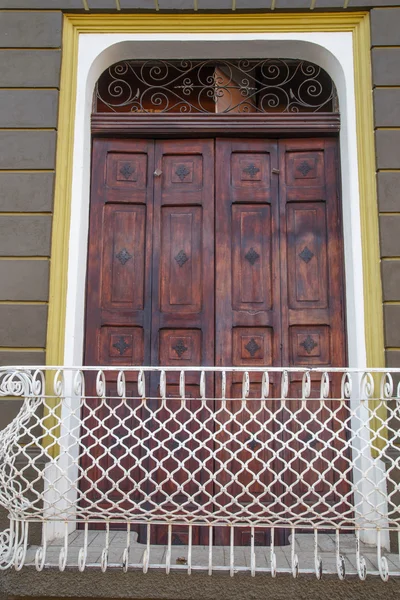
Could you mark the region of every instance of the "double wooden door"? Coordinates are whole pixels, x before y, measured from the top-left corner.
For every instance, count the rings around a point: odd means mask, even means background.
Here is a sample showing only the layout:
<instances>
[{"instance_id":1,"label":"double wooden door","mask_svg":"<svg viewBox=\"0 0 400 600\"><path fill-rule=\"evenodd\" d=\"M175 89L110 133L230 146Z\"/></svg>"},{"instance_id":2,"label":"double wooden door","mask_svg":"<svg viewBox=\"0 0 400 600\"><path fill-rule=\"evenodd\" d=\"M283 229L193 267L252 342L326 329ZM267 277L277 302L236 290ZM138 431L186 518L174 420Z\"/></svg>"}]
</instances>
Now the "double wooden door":
<instances>
[{"instance_id":1,"label":"double wooden door","mask_svg":"<svg viewBox=\"0 0 400 600\"><path fill-rule=\"evenodd\" d=\"M160 365L177 367L220 366L260 367L279 366L342 366L346 364L342 235L337 174L337 140L329 138L274 140L225 139L174 140L94 139L93 160L88 263L85 361L87 365ZM227 395L233 401L241 396L242 376L229 376ZM198 374L191 374L186 379L186 394L195 399L199 397ZM208 376L206 396L219 398L220 378ZM168 396L179 397L179 376L169 375ZM249 398L260 397L260 379L253 377ZM156 379L147 381L150 396L158 396ZM257 400L249 400L249 410L258 410ZM272 378L271 395L280 395ZM186 535L183 529L175 535L184 540ZM272 461L266 449L264 461ZM300 387L301 382L294 379L291 384ZM247 543L244 537L236 543Z\"/></svg>"}]
</instances>

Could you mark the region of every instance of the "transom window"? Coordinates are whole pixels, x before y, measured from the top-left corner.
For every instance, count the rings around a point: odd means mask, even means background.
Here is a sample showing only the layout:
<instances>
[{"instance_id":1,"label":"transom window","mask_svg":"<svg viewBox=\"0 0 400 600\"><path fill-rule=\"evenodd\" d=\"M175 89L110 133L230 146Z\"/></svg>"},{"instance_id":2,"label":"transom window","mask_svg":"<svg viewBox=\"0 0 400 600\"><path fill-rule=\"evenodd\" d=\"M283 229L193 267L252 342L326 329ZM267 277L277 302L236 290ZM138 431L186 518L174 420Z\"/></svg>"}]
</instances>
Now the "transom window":
<instances>
[{"instance_id":1,"label":"transom window","mask_svg":"<svg viewBox=\"0 0 400 600\"><path fill-rule=\"evenodd\" d=\"M101 75L96 86L94 108L95 113L114 112L141 113L238 113L245 114L258 113L339 112L335 85L327 72L313 63L290 59L248 59L230 60L129 60L114 64Z\"/></svg>"}]
</instances>

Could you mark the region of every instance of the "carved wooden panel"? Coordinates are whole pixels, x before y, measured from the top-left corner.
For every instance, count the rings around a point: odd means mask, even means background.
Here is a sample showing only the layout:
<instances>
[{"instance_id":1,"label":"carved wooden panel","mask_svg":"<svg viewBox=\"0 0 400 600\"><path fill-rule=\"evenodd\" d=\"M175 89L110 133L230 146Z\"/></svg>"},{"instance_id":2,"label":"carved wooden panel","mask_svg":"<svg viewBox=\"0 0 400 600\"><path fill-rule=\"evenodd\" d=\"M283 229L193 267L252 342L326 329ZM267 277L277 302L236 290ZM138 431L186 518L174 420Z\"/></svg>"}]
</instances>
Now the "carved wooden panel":
<instances>
[{"instance_id":1,"label":"carved wooden panel","mask_svg":"<svg viewBox=\"0 0 400 600\"><path fill-rule=\"evenodd\" d=\"M280 214L281 244L280 252L282 267L281 289L282 295L282 364L299 365L319 365L342 366L347 363L344 321L345 308L344 300L343 239L337 177L337 141L332 139L310 139L306 140L280 140Z\"/></svg>"},{"instance_id":2,"label":"carved wooden panel","mask_svg":"<svg viewBox=\"0 0 400 600\"><path fill-rule=\"evenodd\" d=\"M328 303L328 286L329 282L327 265L326 214L324 203L288 203L287 210L288 285L289 308L326 308Z\"/></svg>"},{"instance_id":3,"label":"carved wooden panel","mask_svg":"<svg viewBox=\"0 0 400 600\"><path fill-rule=\"evenodd\" d=\"M193 203L192 195L197 194L203 189L203 155L185 155L165 154L162 159L160 169L162 173L161 177L163 197L163 203L178 204L185 202ZM189 200L186 194L189 194Z\"/></svg>"},{"instance_id":4,"label":"carved wooden panel","mask_svg":"<svg viewBox=\"0 0 400 600\"><path fill-rule=\"evenodd\" d=\"M191 365L196 366L200 365L201 351L201 331L197 330L183 329L176 329L172 330L160 330L159 347L160 364L168 366L176 366L177 368Z\"/></svg>"},{"instance_id":5,"label":"carved wooden panel","mask_svg":"<svg viewBox=\"0 0 400 600\"><path fill-rule=\"evenodd\" d=\"M154 177L154 229L152 253L153 260L152 281L152 364L172 364L177 366L194 365L210 365L214 363L214 241L215 237L214 218L214 140L167 140L155 142L155 171L162 174ZM212 377L206 387L213 396ZM173 331L177 331L173 343L168 343ZM189 377L190 385L195 383Z\"/></svg>"},{"instance_id":6,"label":"carved wooden panel","mask_svg":"<svg viewBox=\"0 0 400 600\"><path fill-rule=\"evenodd\" d=\"M166 313L195 313L201 311L202 301L201 279L202 267L201 237L202 219L202 209L198 207L163 207L161 214L162 227L160 283L161 288L160 292L161 310Z\"/></svg>"},{"instance_id":7,"label":"carved wooden panel","mask_svg":"<svg viewBox=\"0 0 400 600\"><path fill-rule=\"evenodd\" d=\"M107 188L112 188L116 190L125 191L135 194L135 201L140 203L140 196L143 203L145 199L145 192L147 185L147 154L143 153L123 153L109 152L107 155L107 160L105 172L105 183Z\"/></svg>"},{"instance_id":8,"label":"carved wooden panel","mask_svg":"<svg viewBox=\"0 0 400 600\"><path fill-rule=\"evenodd\" d=\"M216 217L216 336L216 365L259 366L270 366L280 364L280 286L278 175L277 145L276 141L260 140L217 140ZM242 374L236 373L227 377L227 397L241 397ZM261 374L253 374L250 392L255 398L261 394ZM216 377L216 394L220 394L220 378Z\"/></svg>"},{"instance_id":9,"label":"carved wooden panel","mask_svg":"<svg viewBox=\"0 0 400 600\"><path fill-rule=\"evenodd\" d=\"M324 172L324 155L323 151L299 151L295 152L288 152L286 155L286 172L287 176L286 183L290 186L302 187L319 186L324 185L325 181Z\"/></svg>"},{"instance_id":10,"label":"carved wooden panel","mask_svg":"<svg viewBox=\"0 0 400 600\"><path fill-rule=\"evenodd\" d=\"M236 366L247 366L251 367L262 366L272 366L273 362L272 351L272 337L273 333L271 328L241 327L235 327L233 330L233 360L232 364Z\"/></svg>"},{"instance_id":11,"label":"carved wooden panel","mask_svg":"<svg viewBox=\"0 0 400 600\"><path fill-rule=\"evenodd\" d=\"M232 262L233 276L235 283L233 287L233 310L255 309L262 310L270 309L272 305L271 264L271 220L270 207L266 205L233 205L232 210Z\"/></svg>"},{"instance_id":12,"label":"carved wooden panel","mask_svg":"<svg viewBox=\"0 0 400 600\"><path fill-rule=\"evenodd\" d=\"M115 205L104 206L103 229L104 244L102 254L102 274L101 278L102 286L102 307L109 309L123 307L141 311L144 307L144 283L146 206L137 206Z\"/></svg>"},{"instance_id":13,"label":"carved wooden panel","mask_svg":"<svg viewBox=\"0 0 400 600\"><path fill-rule=\"evenodd\" d=\"M103 365L139 365L143 364L144 348L144 333L142 328L138 327L114 327L106 326L101 328L99 332L98 352L98 364Z\"/></svg>"},{"instance_id":14,"label":"carved wooden panel","mask_svg":"<svg viewBox=\"0 0 400 600\"><path fill-rule=\"evenodd\" d=\"M291 364L311 366L329 365L331 361L330 342L330 327L325 325L314 326L310 325L308 326L293 326L290 328L291 358Z\"/></svg>"},{"instance_id":15,"label":"carved wooden panel","mask_svg":"<svg viewBox=\"0 0 400 600\"><path fill-rule=\"evenodd\" d=\"M109 361L117 361L110 364L137 364L150 363L150 337L143 335L143 331L149 332L151 319L151 298L148 292L151 288L151 273L153 205L153 179L148 176L154 172L154 142L150 140L93 139L92 175L88 256L86 314L85 363L91 365L100 364L107 365ZM132 343L137 344L137 354L130 355L128 348L121 355L115 343L122 348L131 342L124 335L137 335L140 330L140 342L135 338ZM111 329L116 331L117 338L110 344L107 337ZM119 334L119 328L126 328L128 332ZM115 377L110 372L107 379Z\"/></svg>"},{"instance_id":16,"label":"carved wooden panel","mask_svg":"<svg viewBox=\"0 0 400 600\"><path fill-rule=\"evenodd\" d=\"M231 155L231 162L230 166L231 174L231 185L240 195L240 191L247 192L253 192L254 196L253 201L259 201L263 191L271 189L271 161L269 153L243 152L233 152Z\"/></svg>"}]
</instances>

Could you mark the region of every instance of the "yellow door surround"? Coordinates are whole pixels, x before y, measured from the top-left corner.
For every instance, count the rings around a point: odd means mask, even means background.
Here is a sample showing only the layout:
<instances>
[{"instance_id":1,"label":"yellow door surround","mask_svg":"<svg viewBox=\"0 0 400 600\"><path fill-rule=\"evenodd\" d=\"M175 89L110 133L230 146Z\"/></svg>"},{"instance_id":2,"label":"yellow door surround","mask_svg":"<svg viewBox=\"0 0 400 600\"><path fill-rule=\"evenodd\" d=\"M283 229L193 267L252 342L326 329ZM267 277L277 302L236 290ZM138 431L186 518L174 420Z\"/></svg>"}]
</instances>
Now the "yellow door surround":
<instances>
[{"instance_id":1,"label":"yellow door surround","mask_svg":"<svg viewBox=\"0 0 400 600\"><path fill-rule=\"evenodd\" d=\"M47 365L64 365L64 349L67 284L68 253L70 226L73 144L79 35L94 33L191 33L206 32L223 33L246 32L351 32L353 36L355 79L356 120L358 153L365 309L365 330L368 367L384 367L384 344L377 205L375 174L375 157L373 128L369 14L364 12L326 13L307 13L265 14L156 14L148 15L138 14L64 15L60 99L58 129L55 196L52 241L48 331L47 336Z\"/></svg>"}]
</instances>

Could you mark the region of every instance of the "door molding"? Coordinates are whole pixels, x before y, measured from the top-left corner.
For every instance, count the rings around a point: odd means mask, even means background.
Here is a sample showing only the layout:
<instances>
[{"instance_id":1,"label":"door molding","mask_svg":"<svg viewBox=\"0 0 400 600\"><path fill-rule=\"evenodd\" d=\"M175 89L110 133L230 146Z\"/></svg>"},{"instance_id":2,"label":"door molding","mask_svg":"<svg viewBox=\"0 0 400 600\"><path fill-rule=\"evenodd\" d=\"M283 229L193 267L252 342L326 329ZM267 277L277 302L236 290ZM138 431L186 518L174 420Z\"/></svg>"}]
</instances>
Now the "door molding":
<instances>
[{"instance_id":1,"label":"door molding","mask_svg":"<svg viewBox=\"0 0 400 600\"><path fill-rule=\"evenodd\" d=\"M310 114L304 113L245 115L215 115L209 114L202 116L176 114L152 115L140 114L113 113L115 114L93 114L91 118L92 135L129 135L137 137L160 137L168 135L174 137L182 136L195 137L200 135L209 136L234 136L240 134L251 137L270 135L316 135L337 134L340 129L340 115L336 113L316 113Z\"/></svg>"}]
</instances>

